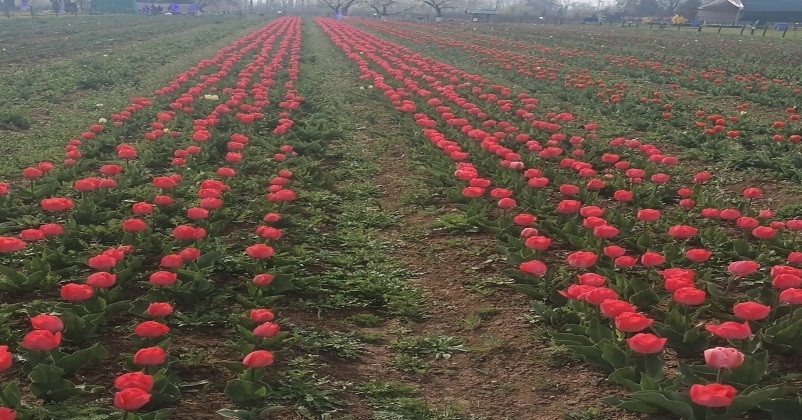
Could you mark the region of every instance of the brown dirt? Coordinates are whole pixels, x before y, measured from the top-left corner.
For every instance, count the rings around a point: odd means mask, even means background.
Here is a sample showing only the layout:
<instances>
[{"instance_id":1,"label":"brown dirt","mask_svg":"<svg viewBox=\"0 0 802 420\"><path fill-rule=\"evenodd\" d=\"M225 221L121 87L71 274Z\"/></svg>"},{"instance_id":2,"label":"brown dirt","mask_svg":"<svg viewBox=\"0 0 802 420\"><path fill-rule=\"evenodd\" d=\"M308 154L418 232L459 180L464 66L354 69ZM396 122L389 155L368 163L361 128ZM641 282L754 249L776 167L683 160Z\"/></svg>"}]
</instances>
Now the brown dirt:
<instances>
[{"instance_id":1,"label":"brown dirt","mask_svg":"<svg viewBox=\"0 0 802 420\"><path fill-rule=\"evenodd\" d=\"M529 303L526 297L504 286L490 286L481 294L470 291L467 286L492 278L504 278L500 271L509 267L495 259L496 240L490 234L439 234L427 231L420 242L407 239L412 230L417 236L438 216L411 211L398 200L410 186L407 175L414 172L405 160L403 146L395 145L383 149L376 139L364 138L365 150L374 150L383 170L375 180L386 192L380 200L382 208L405 214L398 224L381 234L404 244L395 254L414 271L423 274L410 281L423 291L428 304L427 321L405 327L410 329L409 336L440 335L465 339L471 351L457 354L447 360L434 360L431 371L421 374L408 374L391 370L387 364L396 354L383 343L366 345L366 353L357 361L330 360L325 372L332 377L357 383L377 379L416 385L428 403L441 408L460 407L464 412L490 419L557 419L571 411L579 412L591 407L601 408L605 414L613 414L620 419L637 419L641 416L607 408L598 400L603 396L624 394L624 390L605 381L606 374L578 365L550 367L542 351L552 345L545 337L521 318L529 312ZM324 319L300 313L287 313L290 321L333 330L345 330L339 316L328 316ZM497 313L476 327L468 329L463 321L482 307L494 307ZM356 419L370 419L369 407L356 399L346 411ZM347 327L351 331L382 334L399 325L386 325L380 328ZM455 211L446 206L444 211ZM468 247L457 244L470 243Z\"/></svg>"}]
</instances>

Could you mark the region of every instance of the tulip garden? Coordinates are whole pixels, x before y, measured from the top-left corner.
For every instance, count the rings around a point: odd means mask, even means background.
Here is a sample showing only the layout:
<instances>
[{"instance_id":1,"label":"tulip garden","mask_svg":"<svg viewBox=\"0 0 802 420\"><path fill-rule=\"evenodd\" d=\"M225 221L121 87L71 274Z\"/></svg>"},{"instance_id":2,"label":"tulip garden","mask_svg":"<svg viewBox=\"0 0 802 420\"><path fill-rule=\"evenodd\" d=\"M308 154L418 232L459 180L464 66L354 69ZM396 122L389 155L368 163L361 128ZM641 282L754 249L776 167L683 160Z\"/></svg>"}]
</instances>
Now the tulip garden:
<instances>
[{"instance_id":1,"label":"tulip garden","mask_svg":"<svg viewBox=\"0 0 802 420\"><path fill-rule=\"evenodd\" d=\"M796 419L802 407L799 355L802 336L802 209L798 204L802 132L799 114L799 45L705 35L621 33L606 28L494 26L284 17L253 25L252 30L116 110L87 114L83 130L57 138L63 154L12 169L0 188L0 315L0 419L398 418L433 419L569 418ZM595 408L580 412L504 400L457 409L445 403L480 391L458 381L484 359L504 360L516 369L503 344L479 346L460 337L490 321L497 309L426 336L448 312L489 301L491 292L457 301L444 282L411 283L416 270L459 270L399 255L404 245L386 241L396 228L415 249L439 239L465 248L484 243L456 278L486 263L501 280L495 304L523 300L526 307L506 316L507 331L525 331L535 324L544 334L522 336L546 344L516 358L541 359L543 346L564 349L598 384L584 384ZM578 376L575 365L517 373L515 386L545 392L542 378ZM432 223L398 222L426 210ZM406 203L381 188L400 187ZM365 136L382 136L386 143L362 143ZM396 178L415 180L417 186L401 188ZM391 159L380 158L388 149L401 151ZM431 253L464 252L451 248L439 248ZM492 411L505 404L518 411Z\"/></svg>"}]
</instances>

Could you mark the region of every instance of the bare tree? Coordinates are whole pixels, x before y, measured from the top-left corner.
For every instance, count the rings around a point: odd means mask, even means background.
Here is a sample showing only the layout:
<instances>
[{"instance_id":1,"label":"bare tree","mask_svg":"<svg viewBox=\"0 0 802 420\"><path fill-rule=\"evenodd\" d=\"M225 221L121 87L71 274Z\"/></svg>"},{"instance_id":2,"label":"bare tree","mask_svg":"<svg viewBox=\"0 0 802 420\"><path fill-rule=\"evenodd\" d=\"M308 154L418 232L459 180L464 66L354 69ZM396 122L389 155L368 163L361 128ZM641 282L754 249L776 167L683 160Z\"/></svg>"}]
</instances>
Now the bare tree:
<instances>
[{"instance_id":1,"label":"bare tree","mask_svg":"<svg viewBox=\"0 0 802 420\"><path fill-rule=\"evenodd\" d=\"M327 7L334 11L336 13L340 12L347 13L348 9L359 0L318 0L320 6Z\"/></svg>"},{"instance_id":2,"label":"bare tree","mask_svg":"<svg viewBox=\"0 0 802 420\"><path fill-rule=\"evenodd\" d=\"M372 8L378 15L383 16L398 15L406 12L415 7L395 0L366 0L368 7ZM395 10L391 10L395 7Z\"/></svg>"},{"instance_id":3,"label":"bare tree","mask_svg":"<svg viewBox=\"0 0 802 420\"><path fill-rule=\"evenodd\" d=\"M455 8L457 4L457 0L422 0L423 3L431 7L435 10L437 18L442 17L443 10Z\"/></svg>"},{"instance_id":4,"label":"bare tree","mask_svg":"<svg viewBox=\"0 0 802 420\"><path fill-rule=\"evenodd\" d=\"M677 9L684 0L655 0L669 15L673 15Z\"/></svg>"}]
</instances>

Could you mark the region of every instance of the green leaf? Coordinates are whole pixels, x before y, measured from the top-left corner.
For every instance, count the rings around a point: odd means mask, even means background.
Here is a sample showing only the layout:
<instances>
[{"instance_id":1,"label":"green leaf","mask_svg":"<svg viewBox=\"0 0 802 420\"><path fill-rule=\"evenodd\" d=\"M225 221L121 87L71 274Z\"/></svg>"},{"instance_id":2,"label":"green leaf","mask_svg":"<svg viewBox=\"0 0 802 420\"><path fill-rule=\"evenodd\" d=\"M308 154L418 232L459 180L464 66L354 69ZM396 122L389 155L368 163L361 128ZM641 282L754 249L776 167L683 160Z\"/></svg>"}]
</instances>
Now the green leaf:
<instances>
[{"instance_id":1,"label":"green leaf","mask_svg":"<svg viewBox=\"0 0 802 420\"><path fill-rule=\"evenodd\" d=\"M64 370L55 366L44 364L40 364L34 368L29 375L28 375L32 382L49 385L58 383L64 375Z\"/></svg>"},{"instance_id":2,"label":"green leaf","mask_svg":"<svg viewBox=\"0 0 802 420\"><path fill-rule=\"evenodd\" d=\"M244 372L247 368L242 362L224 361L221 363L228 369L238 374L240 374Z\"/></svg>"},{"instance_id":3,"label":"green leaf","mask_svg":"<svg viewBox=\"0 0 802 420\"><path fill-rule=\"evenodd\" d=\"M264 397L267 393L266 387L252 382L244 381L239 379L235 379L228 382L226 387L224 393L230 400L236 403L243 403Z\"/></svg>"},{"instance_id":4,"label":"green leaf","mask_svg":"<svg viewBox=\"0 0 802 420\"><path fill-rule=\"evenodd\" d=\"M614 369L622 368L627 366L627 357L626 352L611 342L606 340L604 342L600 343L602 348L602 355L603 359L609 363Z\"/></svg>"},{"instance_id":5,"label":"green leaf","mask_svg":"<svg viewBox=\"0 0 802 420\"><path fill-rule=\"evenodd\" d=\"M21 287L27 283L27 276L17 271L10 268L4 266L0 266L0 274L2 274L10 284Z\"/></svg>"},{"instance_id":6,"label":"green leaf","mask_svg":"<svg viewBox=\"0 0 802 420\"><path fill-rule=\"evenodd\" d=\"M20 394L19 387L19 383L18 379L0 386L0 393L2 393L2 401L7 404L8 404L8 408L12 408L17 409L21 404Z\"/></svg>"},{"instance_id":7,"label":"green leaf","mask_svg":"<svg viewBox=\"0 0 802 420\"><path fill-rule=\"evenodd\" d=\"M743 363L738 367L726 373L724 377L726 381L744 385L752 385L760 382L768 371L768 352L764 351L754 355L746 356Z\"/></svg>"},{"instance_id":8,"label":"green leaf","mask_svg":"<svg viewBox=\"0 0 802 420\"><path fill-rule=\"evenodd\" d=\"M796 397L795 399L775 398L769 399L759 404L759 408L772 413L772 420L798 420L799 414L802 410L802 397Z\"/></svg>"},{"instance_id":9,"label":"green leaf","mask_svg":"<svg viewBox=\"0 0 802 420\"><path fill-rule=\"evenodd\" d=\"M685 420L697 420L692 407L688 396L683 396L676 392L670 391L640 391L631 394L631 397L640 401L647 403L665 410L674 414Z\"/></svg>"},{"instance_id":10,"label":"green leaf","mask_svg":"<svg viewBox=\"0 0 802 420\"><path fill-rule=\"evenodd\" d=\"M69 375L75 373L80 367L89 362L98 363L107 357L108 353L104 346L99 343L97 343L86 349L79 350L58 360L58 366L63 370L65 375Z\"/></svg>"},{"instance_id":11,"label":"green leaf","mask_svg":"<svg viewBox=\"0 0 802 420\"><path fill-rule=\"evenodd\" d=\"M748 411L756 407L760 404L774 398L783 397L793 390L789 387L779 386L774 386L761 389L757 389L751 392L738 395L734 398L731 404L727 406L724 414L711 416L711 420L727 420L736 418L741 416ZM797 419L800 413L797 412Z\"/></svg>"},{"instance_id":12,"label":"green leaf","mask_svg":"<svg viewBox=\"0 0 802 420\"><path fill-rule=\"evenodd\" d=\"M176 409L170 408L165 408L163 409L143 414L139 414L138 416L140 420L167 420L171 417L175 410Z\"/></svg>"},{"instance_id":13,"label":"green leaf","mask_svg":"<svg viewBox=\"0 0 802 420\"><path fill-rule=\"evenodd\" d=\"M511 284L510 287L515 290L533 299L538 300L543 298L543 292L539 290L532 286L524 284Z\"/></svg>"},{"instance_id":14,"label":"green leaf","mask_svg":"<svg viewBox=\"0 0 802 420\"><path fill-rule=\"evenodd\" d=\"M594 346L581 346L568 344L565 346L571 349L586 362L607 371L613 370L609 362L604 359L602 350Z\"/></svg>"},{"instance_id":15,"label":"green leaf","mask_svg":"<svg viewBox=\"0 0 802 420\"><path fill-rule=\"evenodd\" d=\"M615 383L622 385L629 389L631 391L638 391L643 390L641 386L633 380L636 378L636 370L634 366L628 366L621 368L617 369L612 373L608 376L608 380Z\"/></svg>"},{"instance_id":16,"label":"green leaf","mask_svg":"<svg viewBox=\"0 0 802 420\"><path fill-rule=\"evenodd\" d=\"M632 411L649 414L656 414L662 411L659 407L632 399L622 399L615 397L602 398L602 401L614 407L629 411Z\"/></svg>"}]
</instances>

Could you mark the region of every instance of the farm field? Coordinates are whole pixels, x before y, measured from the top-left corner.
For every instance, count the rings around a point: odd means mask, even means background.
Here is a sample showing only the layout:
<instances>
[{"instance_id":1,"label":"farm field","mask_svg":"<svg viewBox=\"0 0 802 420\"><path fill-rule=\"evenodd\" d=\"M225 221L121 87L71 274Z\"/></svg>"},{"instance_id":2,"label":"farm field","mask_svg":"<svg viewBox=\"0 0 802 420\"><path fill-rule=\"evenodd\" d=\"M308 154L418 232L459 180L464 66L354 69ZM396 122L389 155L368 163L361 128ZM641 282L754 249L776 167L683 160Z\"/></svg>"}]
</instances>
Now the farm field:
<instances>
[{"instance_id":1,"label":"farm field","mask_svg":"<svg viewBox=\"0 0 802 420\"><path fill-rule=\"evenodd\" d=\"M9 41L0 57L0 140L3 182L0 188L0 419L623 419L796 419L802 406L799 344L802 340L802 217L799 46L798 41L598 27L487 25L316 18L79 16L11 20L0 32Z\"/></svg>"}]
</instances>

